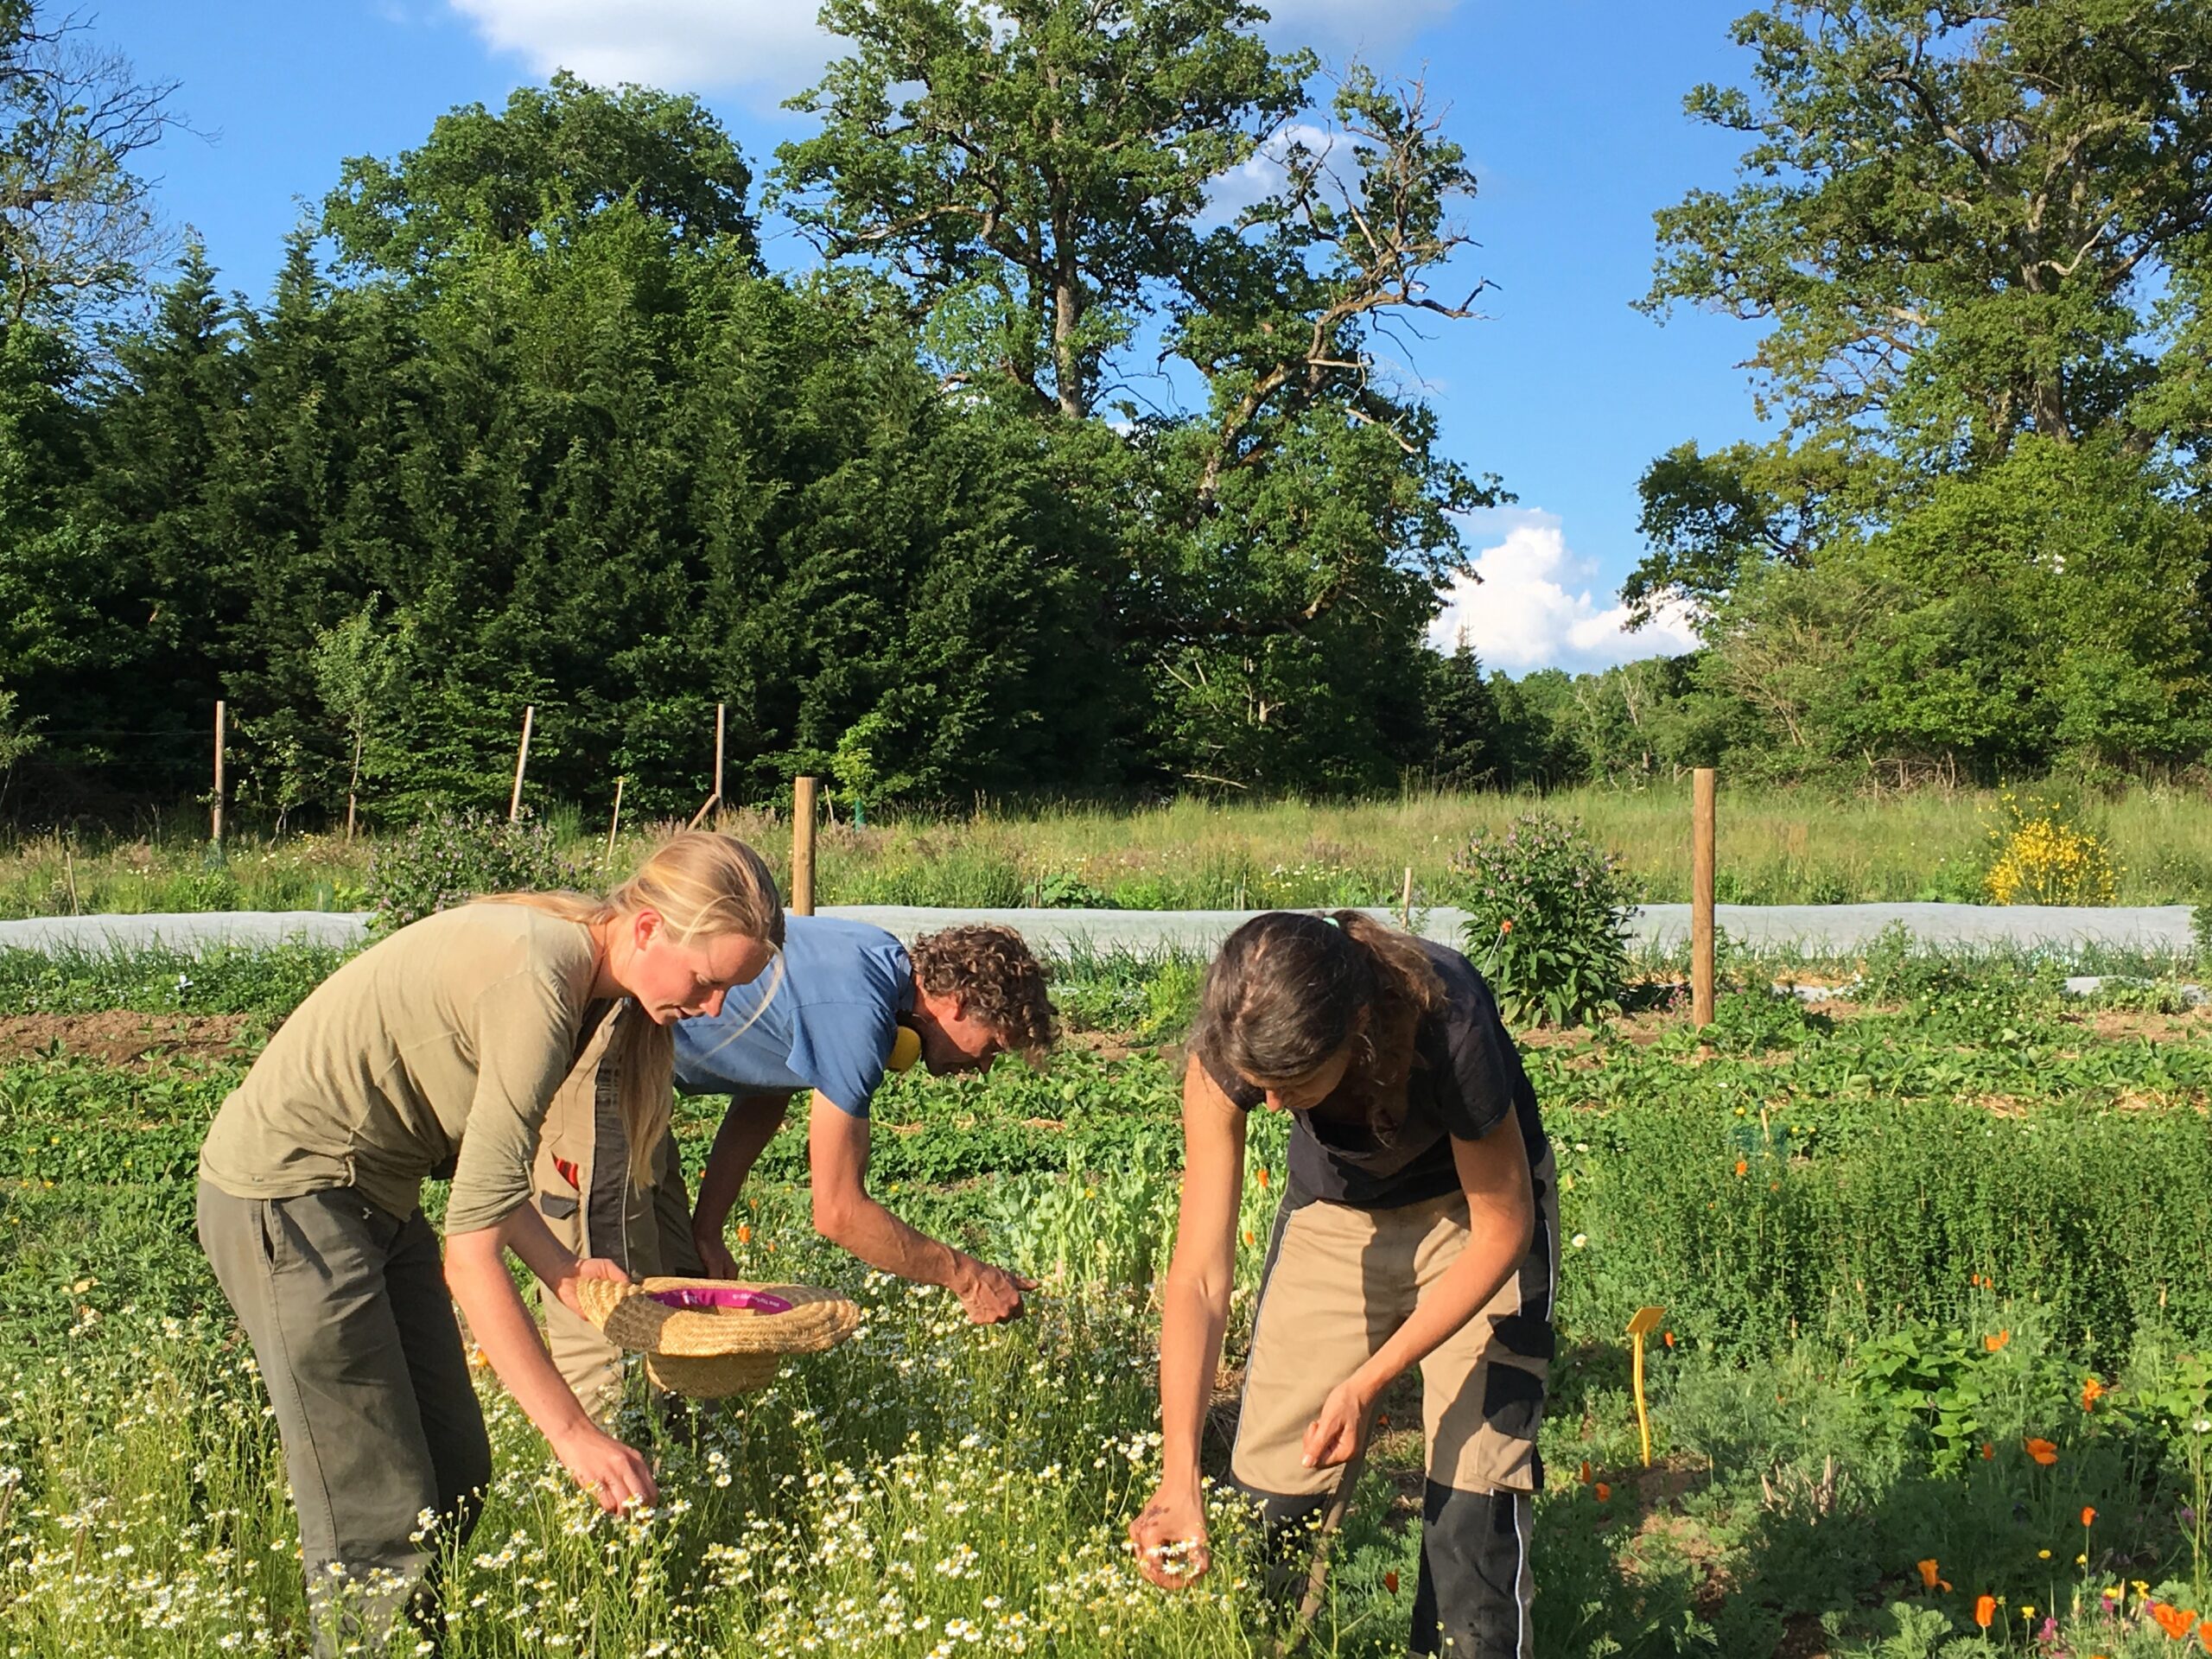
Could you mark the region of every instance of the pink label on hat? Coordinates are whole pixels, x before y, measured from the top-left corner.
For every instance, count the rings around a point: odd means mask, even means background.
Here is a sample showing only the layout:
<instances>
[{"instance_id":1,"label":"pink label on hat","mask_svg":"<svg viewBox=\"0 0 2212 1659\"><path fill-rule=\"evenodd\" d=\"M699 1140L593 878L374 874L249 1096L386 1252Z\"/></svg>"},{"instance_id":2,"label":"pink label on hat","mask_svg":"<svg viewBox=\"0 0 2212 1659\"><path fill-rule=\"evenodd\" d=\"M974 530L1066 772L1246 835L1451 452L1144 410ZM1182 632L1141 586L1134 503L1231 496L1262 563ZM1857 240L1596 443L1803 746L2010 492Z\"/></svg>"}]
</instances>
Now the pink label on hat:
<instances>
[{"instance_id":1,"label":"pink label on hat","mask_svg":"<svg viewBox=\"0 0 2212 1659\"><path fill-rule=\"evenodd\" d=\"M690 1311L747 1310L767 1314L788 1313L794 1305L774 1294L734 1286L718 1287L687 1287L647 1293L652 1300L671 1308Z\"/></svg>"}]
</instances>

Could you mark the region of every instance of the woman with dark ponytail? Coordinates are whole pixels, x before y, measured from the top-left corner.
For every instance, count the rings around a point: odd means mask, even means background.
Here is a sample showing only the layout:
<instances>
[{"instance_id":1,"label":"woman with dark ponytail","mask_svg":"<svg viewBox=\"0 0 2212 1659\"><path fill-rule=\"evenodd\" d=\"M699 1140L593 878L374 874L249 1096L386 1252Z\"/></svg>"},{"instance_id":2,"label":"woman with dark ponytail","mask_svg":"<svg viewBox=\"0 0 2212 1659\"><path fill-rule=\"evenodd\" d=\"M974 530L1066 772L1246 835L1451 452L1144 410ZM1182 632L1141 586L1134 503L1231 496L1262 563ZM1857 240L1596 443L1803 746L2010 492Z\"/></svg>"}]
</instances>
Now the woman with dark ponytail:
<instances>
[{"instance_id":1,"label":"woman with dark ponytail","mask_svg":"<svg viewBox=\"0 0 2212 1659\"><path fill-rule=\"evenodd\" d=\"M1160 1368L1165 1471L1159 1490L1129 1529L1145 1576L1166 1588L1188 1583L1209 1565L1198 1451L1230 1307L1248 1113L1261 1105L1294 1114L1287 1191L1271 1236L1246 1375L1230 1476L1258 1505L1273 1545L1331 1528L1354 1484L1380 1393L1406 1369L1421 1366L1428 1475L1411 1651L1484 1659L1533 1656L1529 1518L1541 1477L1535 1444L1551 1355L1558 1252L1554 1168L1530 1085L1488 988L1463 956L1345 910L1327 917L1275 912L1253 918L1230 937L1207 973L1183 1089L1186 1159L1178 1236L1165 1291Z\"/></svg>"}]
</instances>

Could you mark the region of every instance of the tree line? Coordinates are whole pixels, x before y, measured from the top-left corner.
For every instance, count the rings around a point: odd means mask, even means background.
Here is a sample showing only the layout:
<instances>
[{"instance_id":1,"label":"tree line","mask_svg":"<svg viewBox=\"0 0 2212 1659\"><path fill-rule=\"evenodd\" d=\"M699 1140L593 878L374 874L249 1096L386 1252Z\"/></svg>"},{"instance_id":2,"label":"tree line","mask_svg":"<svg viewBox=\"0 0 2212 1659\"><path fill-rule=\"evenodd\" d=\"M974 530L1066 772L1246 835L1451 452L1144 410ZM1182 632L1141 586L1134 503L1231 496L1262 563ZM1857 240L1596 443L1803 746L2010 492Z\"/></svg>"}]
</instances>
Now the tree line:
<instances>
[{"instance_id":1,"label":"tree line","mask_svg":"<svg viewBox=\"0 0 2212 1659\"><path fill-rule=\"evenodd\" d=\"M148 197L132 158L162 134L168 92L4 0L0 9L0 757L18 814L75 817L205 789L207 713L228 698L245 798L302 820L503 800L523 708L535 707L534 787L563 798L687 811L701 797L717 703L728 708L730 792L761 798L805 771L870 804L1039 790L1362 791L1418 774L1448 785L1550 784L1711 762L1777 776L2190 766L2207 749L2205 434L2210 19L2177 0L2060 0L1947 11L1783 3L1738 24L1754 86L1694 92L1692 112L1746 135L1745 182L1662 211L1652 306L1713 305L1768 322L1754 370L1781 435L1764 445L1672 450L1643 480L1649 555L1627 597L1695 615L1702 649L1594 676L1505 677L1422 643L1443 586L1465 566L1462 516L1506 495L1439 449L1434 410L1390 372L1395 330L1472 315L1465 211L1476 181L1421 90L1268 47L1240 0L829 0L846 53L795 104L819 124L760 173L696 99L565 77L442 117L414 149L344 162L264 302L230 295L196 246L147 279ZM761 211L782 213L820 251L803 270L766 267ZM1213 181L1258 158L1276 182L1257 203L1224 208Z\"/></svg>"}]
</instances>

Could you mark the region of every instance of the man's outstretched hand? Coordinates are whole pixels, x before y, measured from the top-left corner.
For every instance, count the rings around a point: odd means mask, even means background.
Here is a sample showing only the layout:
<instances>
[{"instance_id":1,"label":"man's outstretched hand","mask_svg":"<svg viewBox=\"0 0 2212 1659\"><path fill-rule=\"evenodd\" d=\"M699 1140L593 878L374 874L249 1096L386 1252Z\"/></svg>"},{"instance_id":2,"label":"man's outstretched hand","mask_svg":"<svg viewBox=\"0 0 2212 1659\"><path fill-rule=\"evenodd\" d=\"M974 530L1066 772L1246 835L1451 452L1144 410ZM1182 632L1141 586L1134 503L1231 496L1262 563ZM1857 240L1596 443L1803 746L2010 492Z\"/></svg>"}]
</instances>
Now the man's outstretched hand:
<instances>
[{"instance_id":1,"label":"man's outstretched hand","mask_svg":"<svg viewBox=\"0 0 2212 1659\"><path fill-rule=\"evenodd\" d=\"M962 1257L963 1271L950 1287L961 1301L971 1323L981 1325L996 1324L1020 1318L1024 1311L1022 1293L1037 1289L1036 1282L971 1257Z\"/></svg>"}]
</instances>

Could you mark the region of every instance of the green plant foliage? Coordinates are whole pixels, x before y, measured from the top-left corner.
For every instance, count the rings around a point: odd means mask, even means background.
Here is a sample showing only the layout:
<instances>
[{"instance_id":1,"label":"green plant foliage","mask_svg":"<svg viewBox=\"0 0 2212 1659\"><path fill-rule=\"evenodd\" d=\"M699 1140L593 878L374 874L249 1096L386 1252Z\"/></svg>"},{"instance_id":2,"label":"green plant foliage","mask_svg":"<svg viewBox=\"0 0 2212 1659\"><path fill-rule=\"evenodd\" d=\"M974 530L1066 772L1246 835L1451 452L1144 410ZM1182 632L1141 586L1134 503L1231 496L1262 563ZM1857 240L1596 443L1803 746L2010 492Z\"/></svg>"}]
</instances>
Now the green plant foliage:
<instances>
[{"instance_id":1,"label":"green plant foliage","mask_svg":"<svg viewBox=\"0 0 2212 1659\"><path fill-rule=\"evenodd\" d=\"M1561 1168L1560 1332L1533 1535L1544 1653L1765 1654L1817 1624L1830 1653L1863 1659L1982 1653L1974 1598L2003 1595L2017 1652L2023 1604L2055 1616L2065 1650L2139 1659L2174 1652L2149 1605L2212 1606L2203 1515L2212 1491L2212 1313L2201 1261L2212 1226L2212 1055L2180 1025L2158 1039L2100 1038L2013 957L1929 957L1893 940L1868 957L1882 999L1825 1014L1763 989L1727 995L1712 1027L1530 1044L1525 1051ZM833 1643L870 1659L914 1659L913 1618L966 1622L1003 1647L1164 1658L1243 1651L1278 1632L1230 1505L1217 1513L1220 1601L1139 1592L1118 1539L1157 1474L1156 1297L1178 1211L1178 1073L1167 1056L1070 1051L1044 1076L1005 1065L978 1078L901 1074L879 1096L871 1185L902 1217L1045 1281L1024 1322L976 1331L944 1293L871 1275L811 1233L801 1133L778 1136L745 1192L741 1271L845 1287L870 1310L855 1341L671 1436L634 1401L622 1431L653 1448L668 1503L651 1521L591 1521L502 1389L485 1380L499 1470L475 1555L449 1563L454 1659L512 1659L518 1628L645 1650L665 1638L710 1659ZM152 1659L301 1647L291 1511L264 1403L190 1230L196 1147L244 1061L110 1064L65 1057L0 1066L0 1552L18 1563L0 1606L0 1646L41 1655L99 1643ZM0 1010L284 1011L336 957L290 951L0 958ZM1408 1383L1385 1396L1370 1474L1336 1548L1318 1641L1350 1659L1401 1651L1417 1535L1392 1493L1418 1488L1419 1404ZM1199 964L1084 954L1062 963L1056 987L1123 1033L1180 1004ZM1261 1113L1250 1126L1226 1363L1239 1364L1282 1174L1286 1121ZM1667 1309L1646 1361L1657 1470L1642 1469L1621 1330L1647 1302ZM696 1167L721 1102L683 1103L679 1142ZM881 1598L902 1597L895 1640Z\"/></svg>"},{"instance_id":2,"label":"green plant foliage","mask_svg":"<svg viewBox=\"0 0 2212 1659\"><path fill-rule=\"evenodd\" d=\"M376 931L387 932L475 896L510 892L583 889L594 885L591 874L563 855L549 827L537 819L514 822L476 812L444 813L379 846L370 869L365 893Z\"/></svg>"},{"instance_id":3,"label":"green plant foliage","mask_svg":"<svg viewBox=\"0 0 2212 1659\"><path fill-rule=\"evenodd\" d=\"M280 1020L351 953L327 947L298 944L271 950L220 947L194 954L163 947L115 951L0 950L0 1014L85 1014L115 1008L148 1014L251 1014Z\"/></svg>"},{"instance_id":4,"label":"green plant foliage","mask_svg":"<svg viewBox=\"0 0 2212 1659\"><path fill-rule=\"evenodd\" d=\"M1583 1024L1618 1011L1630 970L1624 931L1635 890L1616 856L1592 844L1576 823L1535 811L1521 817L1500 836L1477 835L1454 860L1458 899L1470 914L1465 934L1467 953L1489 982L1509 1023Z\"/></svg>"}]
</instances>

